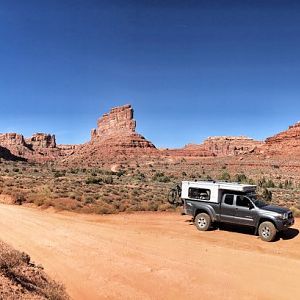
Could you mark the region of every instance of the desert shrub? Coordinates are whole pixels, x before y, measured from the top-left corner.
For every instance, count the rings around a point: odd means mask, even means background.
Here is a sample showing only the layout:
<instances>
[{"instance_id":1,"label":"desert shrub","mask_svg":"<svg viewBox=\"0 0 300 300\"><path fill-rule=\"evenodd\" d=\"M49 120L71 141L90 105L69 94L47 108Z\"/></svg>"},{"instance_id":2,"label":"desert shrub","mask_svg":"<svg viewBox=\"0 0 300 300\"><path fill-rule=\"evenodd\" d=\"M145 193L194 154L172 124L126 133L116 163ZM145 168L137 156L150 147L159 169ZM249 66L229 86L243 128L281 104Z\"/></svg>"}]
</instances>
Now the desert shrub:
<instances>
[{"instance_id":1,"label":"desert shrub","mask_svg":"<svg viewBox=\"0 0 300 300\"><path fill-rule=\"evenodd\" d=\"M55 171L54 174L55 179L56 178L63 177L67 174L66 173L65 171Z\"/></svg>"},{"instance_id":2,"label":"desert shrub","mask_svg":"<svg viewBox=\"0 0 300 300\"><path fill-rule=\"evenodd\" d=\"M158 207L158 211L164 211L173 210L173 206L171 204L167 203L163 203L162 205L161 203Z\"/></svg>"},{"instance_id":3,"label":"desert shrub","mask_svg":"<svg viewBox=\"0 0 300 300\"><path fill-rule=\"evenodd\" d=\"M110 205L106 203L105 203L101 204L102 205L96 207L95 209L95 213L100 214L111 214L116 212L113 206Z\"/></svg>"},{"instance_id":4,"label":"desert shrub","mask_svg":"<svg viewBox=\"0 0 300 300\"><path fill-rule=\"evenodd\" d=\"M269 179L266 183L266 187L269 188L274 188L275 186L275 185L272 179Z\"/></svg>"},{"instance_id":5,"label":"desert shrub","mask_svg":"<svg viewBox=\"0 0 300 300\"><path fill-rule=\"evenodd\" d=\"M145 181L146 178L144 174L142 173L138 173L133 177L136 179L140 181Z\"/></svg>"},{"instance_id":6,"label":"desert shrub","mask_svg":"<svg viewBox=\"0 0 300 300\"><path fill-rule=\"evenodd\" d=\"M116 175L118 176L116 177L120 177L126 174L126 171L124 170L119 170Z\"/></svg>"},{"instance_id":7,"label":"desert shrub","mask_svg":"<svg viewBox=\"0 0 300 300\"><path fill-rule=\"evenodd\" d=\"M234 177L234 181L240 183L245 183L247 182L247 178L246 175L241 173L242 174L236 174Z\"/></svg>"},{"instance_id":8,"label":"desert shrub","mask_svg":"<svg viewBox=\"0 0 300 300\"><path fill-rule=\"evenodd\" d=\"M52 280L49 280L43 290L43 293L46 297L46 299L53 300L65 300L69 299L69 298L66 293L64 285Z\"/></svg>"},{"instance_id":9,"label":"desert shrub","mask_svg":"<svg viewBox=\"0 0 300 300\"><path fill-rule=\"evenodd\" d=\"M292 179L287 179L289 180L285 180L284 184L284 188L288 189L291 188L292 188L293 184L291 180Z\"/></svg>"},{"instance_id":10,"label":"desert shrub","mask_svg":"<svg viewBox=\"0 0 300 300\"><path fill-rule=\"evenodd\" d=\"M90 204L95 203L95 199L93 197L89 196L85 198L84 203L85 204Z\"/></svg>"},{"instance_id":11,"label":"desert shrub","mask_svg":"<svg viewBox=\"0 0 300 300\"><path fill-rule=\"evenodd\" d=\"M80 207L80 202L77 201L73 199L67 198L59 198L54 200L53 201L53 205L56 209L61 210L74 210Z\"/></svg>"},{"instance_id":12,"label":"desert shrub","mask_svg":"<svg viewBox=\"0 0 300 300\"><path fill-rule=\"evenodd\" d=\"M272 201L272 192L266 188L263 188L262 193L261 191L261 196L264 200L268 202Z\"/></svg>"},{"instance_id":13,"label":"desert shrub","mask_svg":"<svg viewBox=\"0 0 300 300\"><path fill-rule=\"evenodd\" d=\"M170 182L170 178L167 176L162 172L156 172L152 178L153 181L156 181L165 183Z\"/></svg>"},{"instance_id":14,"label":"desert shrub","mask_svg":"<svg viewBox=\"0 0 300 300\"><path fill-rule=\"evenodd\" d=\"M43 299L58 300L63 300L70 299L66 293L64 286L50 279L42 270L42 268L37 268L34 264L30 262L30 256L23 252L18 251L13 249L0 241L0 274L10 280L12 285L19 285L22 289L22 294L26 291L30 292L30 297L24 293L24 299L34 298L34 299L38 298L35 296L42 296ZM20 294L13 299L23 299Z\"/></svg>"},{"instance_id":15,"label":"desert shrub","mask_svg":"<svg viewBox=\"0 0 300 300\"><path fill-rule=\"evenodd\" d=\"M103 181L104 180L100 177L90 177L84 182L87 184L101 184Z\"/></svg>"},{"instance_id":16,"label":"desert shrub","mask_svg":"<svg viewBox=\"0 0 300 300\"><path fill-rule=\"evenodd\" d=\"M21 205L26 202L26 198L25 195L20 193L21 194L16 194L13 198L13 203L16 204Z\"/></svg>"},{"instance_id":17,"label":"desert shrub","mask_svg":"<svg viewBox=\"0 0 300 300\"><path fill-rule=\"evenodd\" d=\"M290 208L293 213L294 217L300 217L300 209L299 209L295 207L292 207Z\"/></svg>"},{"instance_id":18,"label":"desert shrub","mask_svg":"<svg viewBox=\"0 0 300 300\"><path fill-rule=\"evenodd\" d=\"M32 202L37 206L42 206L44 203L44 199L42 198L37 198Z\"/></svg>"},{"instance_id":19,"label":"desert shrub","mask_svg":"<svg viewBox=\"0 0 300 300\"><path fill-rule=\"evenodd\" d=\"M112 176L108 176L104 178L103 181L105 184L113 184L113 177Z\"/></svg>"},{"instance_id":20,"label":"desert shrub","mask_svg":"<svg viewBox=\"0 0 300 300\"><path fill-rule=\"evenodd\" d=\"M230 174L226 171L225 171L220 175L219 180L228 181L232 178L231 177Z\"/></svg>"},{"instance_id":21,"label":"desert shrub","mask_svg":"<svg viewBox=\"0 0 300 300\"><path fill-rule=\"evenodd\" d=\"M209 180L213 180L211 176L209 175L207 175L206 178L206 180L211 181Z\"/></svg>"}]
</instances>

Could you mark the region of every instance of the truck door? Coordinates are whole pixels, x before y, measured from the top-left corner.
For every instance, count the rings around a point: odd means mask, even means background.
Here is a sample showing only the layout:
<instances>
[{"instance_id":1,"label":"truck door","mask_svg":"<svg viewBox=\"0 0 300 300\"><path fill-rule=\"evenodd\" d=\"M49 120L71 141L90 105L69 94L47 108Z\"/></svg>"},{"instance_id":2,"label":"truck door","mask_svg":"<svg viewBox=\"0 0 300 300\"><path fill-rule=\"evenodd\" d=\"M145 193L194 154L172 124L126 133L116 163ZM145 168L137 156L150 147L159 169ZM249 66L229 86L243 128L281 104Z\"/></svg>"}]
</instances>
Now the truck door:
<instances>
[{"instance_id":1,"label":"truck door","mask_svg":"<svg viewBox=\"0 0 300 300\"><path fill-rule=\"evenodd\" d=\"M235 220L236 208L234 205L234 195L230 194L225 194L223 197L221 205L220 221L222 222L235 223Z\"/></svg>"},{"instance_id":2,"label":"truck door","mask_svg":"<svg viewBox=\"0 0 300 300\"><path fill-rule=\"evenodd\" d=\"M236 203L236 223L242 224L244 225L255 226L255 222L254 217L255 214L253 205L249 198L245 197L241 195L237 195L235 205Z\"/></svg>"}]
</instances>

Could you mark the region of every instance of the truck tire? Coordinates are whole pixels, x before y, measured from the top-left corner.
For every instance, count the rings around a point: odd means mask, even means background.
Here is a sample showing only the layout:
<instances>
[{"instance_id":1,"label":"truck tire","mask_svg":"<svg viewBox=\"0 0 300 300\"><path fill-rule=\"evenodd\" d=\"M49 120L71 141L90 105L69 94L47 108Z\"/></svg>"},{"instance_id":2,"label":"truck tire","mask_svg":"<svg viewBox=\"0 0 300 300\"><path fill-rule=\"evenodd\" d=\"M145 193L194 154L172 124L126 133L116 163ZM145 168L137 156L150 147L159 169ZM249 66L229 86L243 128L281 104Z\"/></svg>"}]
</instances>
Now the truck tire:
<instances>
[{"instance_id":1,"label":"truck tire","mask_svg":"<svg viewBox=\"0 0 300 300\"><path fill-rule=\"evenodd\" d=\"M194 220L194 223L197 229L201 231L207 231L210 227L211 223L211 219L209 215L206 213L201 213L197 214Z\"/></svg>"},{"instance_id":2,"label":"truck tire","mask_svg":"<svg viewBox=\"0 0 300 300\"><path fill-rule=\"evenodd\" d=\"M277 232L275 227L273 223L269 221L264 221L266 222L262 222L259 226L258 232L261 239L264 241L270 242L274 240L276 236Z\"/></svg>"}]
</instances>

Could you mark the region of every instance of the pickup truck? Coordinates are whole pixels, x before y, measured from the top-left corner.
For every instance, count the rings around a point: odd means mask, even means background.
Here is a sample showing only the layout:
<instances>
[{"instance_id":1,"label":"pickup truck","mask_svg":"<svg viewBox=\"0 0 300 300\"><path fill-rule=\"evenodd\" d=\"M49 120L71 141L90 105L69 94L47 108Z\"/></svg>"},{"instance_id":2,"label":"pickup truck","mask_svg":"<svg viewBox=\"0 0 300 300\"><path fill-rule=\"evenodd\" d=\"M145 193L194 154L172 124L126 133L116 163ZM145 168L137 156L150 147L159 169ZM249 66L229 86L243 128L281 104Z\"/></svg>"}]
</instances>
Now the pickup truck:
<instances>
[{"instance_id":1,"label":"pickup truck","mask_svg":"<svg viewBox=\"0 0 300 300\"><path fill-rule=\"evenodd\" d=\"M273 241L277 233L286 229L294 224L294 218L292 213L289 209L269 204L257 199L255 185L250 185L234 183L205 181L182 181L181 196L184 206L184 213L193 216L194 223L198 230L203 231L207 230L215 223L228 223L245 226L250 226L255 228L255 233L258 234L263 241Z\"/></svg>"}]
</instances>

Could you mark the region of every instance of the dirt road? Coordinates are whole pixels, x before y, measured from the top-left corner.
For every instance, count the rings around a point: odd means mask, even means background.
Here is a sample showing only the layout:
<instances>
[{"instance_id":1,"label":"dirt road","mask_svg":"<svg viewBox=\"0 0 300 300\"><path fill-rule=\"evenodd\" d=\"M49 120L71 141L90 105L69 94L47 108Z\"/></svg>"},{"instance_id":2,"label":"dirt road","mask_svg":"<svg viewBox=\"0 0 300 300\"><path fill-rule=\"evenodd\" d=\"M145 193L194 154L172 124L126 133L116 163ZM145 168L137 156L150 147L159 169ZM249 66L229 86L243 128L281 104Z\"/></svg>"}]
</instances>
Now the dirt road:
<instances>
[{"instance_id":1,"label":"dirt road","mask_svg":"<svg viewBox=\"0 0 300 300\"><path fill-rule=\"evenodd\" d=\"M296 299L300 293L300 248L299 219L288 237L273 243L265 243L253 235L225 230L218 230L207 232L199 232L190 223L188 217L172 213L141 213L128 215L90 216L62 213L56 213L21 207L0 204L0 238L18 249L29 253L34 261L41 263L49 275L65 284L70 295L75 299L261 299Z\"/></svg>"}]
</instances>

